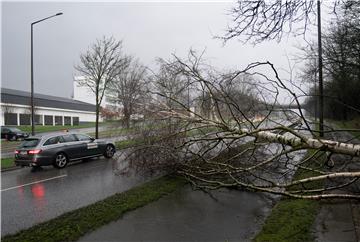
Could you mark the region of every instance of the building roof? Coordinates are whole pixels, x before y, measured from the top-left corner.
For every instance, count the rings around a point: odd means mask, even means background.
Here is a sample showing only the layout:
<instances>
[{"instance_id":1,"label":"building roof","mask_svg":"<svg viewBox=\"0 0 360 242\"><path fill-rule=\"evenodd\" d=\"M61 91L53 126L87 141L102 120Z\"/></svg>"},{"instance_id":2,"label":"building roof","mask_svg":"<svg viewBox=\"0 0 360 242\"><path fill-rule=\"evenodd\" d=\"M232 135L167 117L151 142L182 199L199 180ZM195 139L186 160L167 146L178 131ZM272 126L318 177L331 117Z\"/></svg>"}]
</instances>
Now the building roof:
<instances>
[{"instance_id":1,"label":"building roof","mask_svg":"<svg viewBox=\"0 0 360 242\"><path fill-rule=\"evenodd\" d=\"M34 105L37 106L55 108L73 110L86 111L95 112L96 108L95 105L79 101L68 98L58 97L34 93ZM30 106L30 92L21 91L12 89L1 88L1 102L4 103L11 104L26 105Z\"/></svg>"}]
</instances>

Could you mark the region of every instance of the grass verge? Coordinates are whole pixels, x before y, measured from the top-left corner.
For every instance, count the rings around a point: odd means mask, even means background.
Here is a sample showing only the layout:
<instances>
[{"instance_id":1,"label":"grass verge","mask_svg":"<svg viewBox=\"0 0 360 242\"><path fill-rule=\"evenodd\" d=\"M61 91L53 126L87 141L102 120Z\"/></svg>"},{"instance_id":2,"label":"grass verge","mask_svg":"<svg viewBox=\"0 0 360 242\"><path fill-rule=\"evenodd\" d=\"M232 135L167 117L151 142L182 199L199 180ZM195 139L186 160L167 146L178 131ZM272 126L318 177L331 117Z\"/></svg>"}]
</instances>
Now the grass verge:
<instances>
[{"instance_id":1,"label":"grass verge","mask_svg":"<svg viewBox=\"0 0 360 242\"><path fill-rule=\"evenodd\" d=\"M81 124L74 126L69 125L61 126L51 126L35 125L35 129L36 133L48 132L66 130L64 129L72 130L70 129L88 128L95 127L95 123L84 123L86 124ZM24 125L20 126L14 126L25 132L31 133L31 126L29 125ZM100 127L103 124L99 124Z\"/></svg>"},{"instance_id":2,"label":"grass verge","mask_svg":"<svg viewBox=\"0 0 360 242\"><path fill-rule=\"evenodd\" d=\"M128 148L143 144L144 144L144 141L143 141L139 139L132 139L130 140L126 140L115 142L115 145L118 150L119 148L119 150Z\"/></svg>"},{"instance_id":3,"label":"grass verge","mask_svg":"<svg viewBox=\"0 0 360 242\"><path fill-rule=\"evenodd\" d=\"M1 242L20 241L34 242L43 241L49 242L62 241L75 241L85 234L121 217L127 212L143 206L173 192L174 191L185 184L185 181L179 178L175 178L166 176L147 183L122 193L116 194L103 200L87 206L64 214L58 217L12 235L8 235L1 238Z\"/></svg>"},{"instance_id":4,"label":"grass verge","mask_svg":"<svg viewBox=\"0 0 360 242\"><path fill-rule=\"evenodd\" d=\"M348 129L352 131L348 131L354 136L358 138L360 137L360 118L357 118L352 120L346 121L340 121L330 120L330 122L335 124L335 125L341 129ZM358 131L353 130L354 129L358 129Z\"/></svg>"},{"instance_id":5,"label":"grass verge","mask_svg":"<svg viewBox=\"0 0 360 242\"><path fill-rule=\"evenodd\" d=\"M314 241L314 236L312 232L312 228L317 214L320 208L320 201L285 198L284 197L273 207L271 214L267 218L263 227L259 234L255 237L254 241L259 242L270 242L274 241L278 242L299 241ZM316 175L317 173L307 170L298 169L295 174L293 179L300 179ZM322 186L322 182L317 181L317 182L308 183L306 188L317 189ZM319 169L313 159L308 161L308 167ZM318 161L323 159L324 157L321 153L321 156L317 158ZM312 151L308 151L308 156L312 155ZM301 187L293 187L291 189L298 189Z\"/></svg>"},{"instance_id":6,"label":"grass verge","mask_svg":"<svg viewBox=\"0 0 360 242\"><path fill-rule=\"evenodd\" d=\"M7 168L15 166L14 162L14 158L1 158L1 169Z\"/></svg>"},{"instance_id":7,"label":"grass verge","mask_svg":"<svg viewBox=\"0 0 360 242\"><path fill-rule=\"evenodd\" d=\"M308 200L282 199L277 203L273 209L271 214L266 220L261 232L255 237L255 241L265 241L269 242L274 241L278 242L299 241L313 241L313 237L311 231L312 226L317 214L319 206L319 201Z\"/></svg>"},{"instance_id":8,"label":"grass verge","mask_svg":"<svg viewBox=\"0 0 360 242\"><path fill-rule=\"evenodd\" d=\"M101 131L98 132L99 138L102 138L115 137L130 134L135 130L134 128L130 128L114 127L109 127L107 130ZM94 137L95 136L95 132L91 132L87 134Z\"/></svg>"}]
</instances>

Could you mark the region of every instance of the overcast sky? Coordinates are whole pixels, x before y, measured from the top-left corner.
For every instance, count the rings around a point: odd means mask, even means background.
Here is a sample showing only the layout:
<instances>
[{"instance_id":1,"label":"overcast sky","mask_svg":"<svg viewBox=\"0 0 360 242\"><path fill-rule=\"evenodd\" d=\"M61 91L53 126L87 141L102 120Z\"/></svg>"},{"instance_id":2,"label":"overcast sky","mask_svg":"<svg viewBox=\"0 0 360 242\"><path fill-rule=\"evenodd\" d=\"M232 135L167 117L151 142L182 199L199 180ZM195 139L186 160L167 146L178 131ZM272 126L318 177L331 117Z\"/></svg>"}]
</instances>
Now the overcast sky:
<instances>
[{"instance_id":1,"label":"overcast sky","mask_svg":"<svg viewBox=\"0 0 360 242\"><path fill-rule=\"evenodd\" d=\"M138 57L142 63L154 69L156 57L171 58L171 52L183 57L191 47L200 51L206 49L205 58L213 65L220 69L241 69L251 62L268 60L272 62L279 68L288 68L286 55L290 55L296 51L295 44L302 42L302 38L285 38L281 43L269 42L255 46L243 44L235 40L230 41L224 46L220 40L214 38L215 35L222 35L232 18L227 14L234 3L230 2L133 2L113 2L101 3L91 2L2 2L2 71L1 75L2 87L30 91L30 23L59 12L64 14L34 25L34 70L35 92L45 94L66 97L71 97L73 87L74 65L78 63L80 53L85 52L96 39L105 36L113 36L119 40L123 40L123 48L124 52Z\"/></svg>"}]
</instances>

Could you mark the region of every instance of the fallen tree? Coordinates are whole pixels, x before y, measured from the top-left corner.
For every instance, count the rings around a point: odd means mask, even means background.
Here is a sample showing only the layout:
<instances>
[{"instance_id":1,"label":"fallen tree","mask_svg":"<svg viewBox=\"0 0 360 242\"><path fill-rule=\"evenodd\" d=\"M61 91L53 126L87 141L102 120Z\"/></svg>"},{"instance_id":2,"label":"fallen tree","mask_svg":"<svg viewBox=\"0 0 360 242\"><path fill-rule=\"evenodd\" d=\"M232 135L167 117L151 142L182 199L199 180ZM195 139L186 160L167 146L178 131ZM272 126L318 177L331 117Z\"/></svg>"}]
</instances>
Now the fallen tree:
<instances>
[{"instance_id":1,"label":"fallen tree","mask_svg":"<svg viewBox=\"0 0 360 242\"><path fill-rule=\"evenodd\" d=\"M356 170L348 168L359 163L360 145L328 139L317 139L316 123L306 116L301 106L301 97L306 97L306 93L295 86L288 87L289 83L281 79L271 62L252 63L243 70L224 73L218 72L202 62L201 55L197 55L195 51L190 51L188 59L184 60L175 56L163 66L162 72L175 73L188 81L188 89L192 96L191 105L184 103L183 98L153 90L154 98L151 108L155 118L153 124L149 121L142 133L144 142L131 152L129 166L139 171L155 172L159 171L174 172L187 178L195 187L205 189L216 189L222 187L260 191L297 198L317 199L336 198L349 198L360 199L360 195L352 190L352 186L359 184L360 172L359 165ZM339 164L331 158L335 154L341 154L343 161ZM328 138L331 133L345 131L330 129L326 131ZM280 99L285 93L288 101L286 106ZM297 106L296 110L285 108L288 106ZM302 176L294 176L295 172L301 172ZM173 103L169 107L166 103Z\"/></svg>"}]
</instances>

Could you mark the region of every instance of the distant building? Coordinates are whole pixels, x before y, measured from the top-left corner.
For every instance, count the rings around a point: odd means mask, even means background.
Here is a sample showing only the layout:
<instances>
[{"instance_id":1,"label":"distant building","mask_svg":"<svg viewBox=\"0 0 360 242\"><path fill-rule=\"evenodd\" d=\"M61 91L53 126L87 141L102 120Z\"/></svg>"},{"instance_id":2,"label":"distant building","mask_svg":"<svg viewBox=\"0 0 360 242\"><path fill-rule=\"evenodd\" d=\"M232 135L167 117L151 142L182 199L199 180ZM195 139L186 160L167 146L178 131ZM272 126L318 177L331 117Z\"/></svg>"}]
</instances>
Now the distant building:
<instances>
[{"instance_id":1,"label":"distant building","mask_svg":"<svg viewBox=\"0 0 360 242\"><path fill-rule=\"evenodd\" d=\"M40 94L34 94L35 114L35 124L40 125L77 125L84 122L95 122L96 116L96 107L92 104L68 98L58 97ZM0 125L31 125L31 121L30 92L27 92L5 88L1 88L1 112Z\"/></svg>"},{"instance_id":2,"label":"distant building","mask_svg":"<svg viewBox=\"0 0 360 242\"><path fill-rule=\"evenodd\" d=\"M95 94L89 90L89 88L85 86L80 86L77 81L80 80L84 79L84 77L81 77L77 76L79 77L74 77L73 86L73 92L72 97L75 101L76 100L88 103L95 105Z\"/></svg>"},{"instance_id":3,"label":"distant building","mask_svg":"<svg viewBox=\"0 0 360 242\"><path fill-rule=\"evenodd\" d=\"M80 76L75 76L77 77L74 77L73 88L73 93L72 98L75 100L93 104L95 105L95 95L88 87L84 86L80 86L77 81L81 80L85 78ZM110 102L109 101L106 95L105 95L101 103L100 116L103 120L117 120L122 118L122 110L121 106Z\"/></svg>"}]
</instances>

